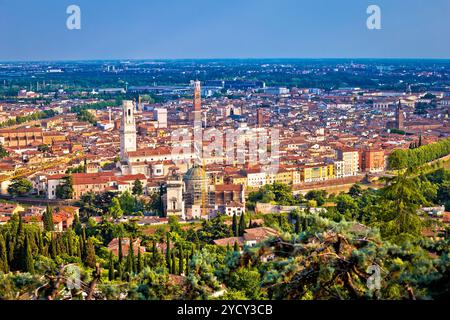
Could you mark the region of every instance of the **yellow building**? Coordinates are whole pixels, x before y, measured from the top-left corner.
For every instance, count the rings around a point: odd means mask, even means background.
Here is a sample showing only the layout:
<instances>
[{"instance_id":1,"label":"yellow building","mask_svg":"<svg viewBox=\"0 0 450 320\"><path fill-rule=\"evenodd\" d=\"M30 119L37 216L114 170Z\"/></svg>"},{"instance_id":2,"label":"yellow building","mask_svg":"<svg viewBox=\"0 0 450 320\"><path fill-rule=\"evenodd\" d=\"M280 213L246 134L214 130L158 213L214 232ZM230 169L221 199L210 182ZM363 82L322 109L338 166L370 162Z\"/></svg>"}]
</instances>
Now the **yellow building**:
<instances>
[{"instance_id":1,"label":"yellow building","mask_svg":"<svg viewBox=\"0 0 450 320\"><path fill-rule=\"evenodd\" d=\"M330 179L328 178L333 176L333 166L331 165L327 165L323 164L321 165L311 165L301 167L301 171L302 175L301 181L305 183L314 182L324 181Z\"/></svg>"},{"instance_id":2,"label":"yellow building","mask_svg":"<svg viewBox=\"0 0 450 320\"><path fill-rule=\"evenodd\" d=\"M247 178L246 176L238 175L234 175L230 177L231 179L231 183L234 184L247 185L248 183Z\"/></svg>"},{"instance_id":3,"label":"yellow building","mask_svg":"<svg viewBox=\"0 0 450 320\"><path fill-rule=\"evenodd\" d=\"M293 173L292 171L280 170L280 171L276 173L274 178L274 182L281 183L289 185L292 185L293 183Z\"/></svg>"},{"instance_id":4,"label":"yellow building","mask_svg":"<svg viewBox=\"0 0 450 320\"><path fill-rule=\"evenodd\" d=\"M55 132L47 132L43 134L43 142L44 144L51 145L56 142L60 141L64 141L66 140L66 136L63 134Z\"/></svg>"}]
</instances>

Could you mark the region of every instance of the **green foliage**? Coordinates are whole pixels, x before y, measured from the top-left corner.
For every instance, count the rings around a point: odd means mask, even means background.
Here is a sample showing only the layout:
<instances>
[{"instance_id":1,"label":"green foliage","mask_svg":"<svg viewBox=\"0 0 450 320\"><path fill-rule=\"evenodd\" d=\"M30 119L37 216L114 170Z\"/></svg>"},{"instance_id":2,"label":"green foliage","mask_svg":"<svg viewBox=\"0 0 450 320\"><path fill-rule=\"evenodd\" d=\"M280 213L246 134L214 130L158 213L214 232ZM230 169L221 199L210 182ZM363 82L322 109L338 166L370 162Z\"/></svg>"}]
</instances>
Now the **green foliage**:
<instances>
[{"instance_id":1,"label":"green foliage","mask_svg":"<svg viewBox=\"0 0 450 320\"><path fill-rule=\"evenodd\" d=\"M276 203L280 205L297 205L301 203L302 199L293 195L291 187L285 184L279 183L273 183L275 184L262 186L258 191L250 193L248 199L247 203L247 207L252 210L257 202L266 203Z\"/></svg>"},{"instance_id":2,"label":"green foliage","mask_svg":"<svg viewBox=\"0 0 450 320\"><path fill-rule=\"evenodd\" d=\"M97 122L94 115L86 109L82 109L78 112L77 113L77 118L79 121L88 122L94 125L98 124L97 123Z\"/></svg>"},{"instance_id":3,"label":"green foliage","mask_svg":"<svg viewBox=\"0 0 450 320\"><path fill-rule=\"evenodd\" d=\"M74 190L73 187L73 179L71 175L66 175L63 179L63 183L57 186L56 189L56 197L60 199L72 199Z\"/></svg>"},{"instance_id":4,"label":"green foliage","mask_svg":"<svg viewBox=\"0 0 450 320\"><path fill-rule=\"evenodd\" d=\"M312 200L316 201L317 205L317 206L321 206L325 204L326 200L326 191L322 190L311 190L310 192L309 190L305 197L308 200Z\"/></svg>"},{"instance_id":5,"label":"green foliage","mask_svg":"<svg viewBox=\"0 0 450 320\"><path fill-rule=\"evenodd\" d=\"M46 210L43 215L43 222L44 230L47 231L54 231L53 211L51 208L52 207L47 206Z\"/></svg>"},{"instance_id":6,"label":"green foliage","mask_svg":"<svg viewBox=\"0 0 450 320\"><path fill-rule=\"evenodd\" d=\"M122 217L123 213L119 200L116 196L112 200L111 206L110 206L108 211L111 216L115 219L118 219Z\"/></svg>"},{"instance_id":7,"label":"green foliage","mask_svg":"<svg viewBox=\"0 0 450 320\"><path fill-rule=\"evenodd\" d=\"M450 138L446 138L434 143L413 149L401 150L394 150L389 157L388 164L389 162L389 168L398 170L401 169L413 167L418 167L427 163L445 156L450 154Z\"/></svg>"},{"instance_id":8,"label":"green foliage","mask_svg":"<svg viewBox=\"0 0 450 320\"><path fill-rule=\"evenodd\" d=\"M0 143L0 159L2 159L8 156L9 154L5 148L4 148L3 144Z\"/></svg>"},{"instance_id":9,"label":"green foliage","mask_svg":"<svg viewBox=\"0 0 450 320\"><path fill-rule=\"evenodd\" d=\"M202 241L206 243L213 243L214 240L233 236L232 235L232 232L229 227L225 224L225 216L218 216L210 220L204 221L202 223L202 228L198 232L198 238Z\"/></svg>"},{"instance_id":10,"label":"green foliage","mask_svg":"<svg viewBox=\"0 0 450 320\"><path fill-rule=\"evenodd\" d=\"M135 180L133 184L132 193L134 195L139 196L143 194L143 186L141 181L139 180Z\"/></svg>"},{"instance_id":11,"label":"green foliage","mask_svg":"<svg viewBox=\"0 0 450 320\"><path fill-rule=\"evenodd\" d=\"M239 223L238 234L239 236L243 236L246 228L245 215L243 214L241 214Z\"/></svg>"},{"instance_id":12,"label":"green foliage","mask_svg":"<svg viewBox=\"0 0 450 320\"><path fill-rule=\"evenodd\" d=\"M85 252L86 251L84 259L84 263L89 267L94 268L96 264L96 259L95 250L92 237L87 240Z\"/></svg>"},{"instance_id":13,"label":"green foliage","mask_svg":"<svg viewBox=\"0 0 450 320\"><path fill-rule=\"evenodd\" d=\"M136 203L136 199L127 191L126 191L120 195L119 199L121 208L125 214L133 214L135 211Z\"/></svg>"},{"instance_id":14,"label":"green foliage","mask_svg":"<svg viewBox=\"0 0 450 320\"><path fill-rule=\"evenodd\" d=\"M55 111L51 110L45 110L43 111L36 112L34 113L29 115L23 116L18 116L14 119L12 118L4 122L0 123L0 128L7 127L32 121L41 119L45 119L53 117L57 114Z\"/></svg>"},{"instance_id":15,"label":"green foliage","mask_svg":"<svg viewBox=\"0 0 450 320\"><path fill-rule=\"evenodd\" d=\"M33 185L30 181L24 178L16 178L11 181L11 183L8 187L8 193L13 196L24 196L29 193L32 189Z\"/></svg>"}]
</instances>

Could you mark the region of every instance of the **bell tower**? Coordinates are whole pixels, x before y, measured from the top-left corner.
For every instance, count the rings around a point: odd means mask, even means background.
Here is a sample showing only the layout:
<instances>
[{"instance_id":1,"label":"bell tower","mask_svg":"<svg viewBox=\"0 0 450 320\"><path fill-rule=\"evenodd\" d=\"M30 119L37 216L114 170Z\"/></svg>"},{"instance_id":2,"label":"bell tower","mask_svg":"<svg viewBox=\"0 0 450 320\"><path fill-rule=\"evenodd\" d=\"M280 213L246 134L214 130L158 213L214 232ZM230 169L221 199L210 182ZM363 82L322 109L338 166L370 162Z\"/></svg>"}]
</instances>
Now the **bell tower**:
<instances>
[{"instance_id":1,"label":"bell tower","mask_svg":"<svg viewBox=\"0 0 450 320\"><path fill-rule=\"evenodd\" d=\"M121 160L125 159L128 152L136 151L136 125L135 121L134 114L135 107L133 101L129 100L124 100L122 108L123 113L122 116L120 132L120 154Z\"/></svg>"}]
</instances>

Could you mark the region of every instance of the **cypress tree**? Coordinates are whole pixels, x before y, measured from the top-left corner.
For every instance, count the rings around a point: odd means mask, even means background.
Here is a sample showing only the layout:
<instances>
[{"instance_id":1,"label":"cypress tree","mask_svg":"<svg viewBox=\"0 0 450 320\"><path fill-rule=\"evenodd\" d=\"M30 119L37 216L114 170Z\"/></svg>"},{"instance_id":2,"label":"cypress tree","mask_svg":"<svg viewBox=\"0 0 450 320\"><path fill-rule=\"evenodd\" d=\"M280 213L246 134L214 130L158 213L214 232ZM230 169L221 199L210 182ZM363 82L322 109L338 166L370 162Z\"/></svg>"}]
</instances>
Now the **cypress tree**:
<instances>
[{"instance_id":1,"label":"cypress tree","mask_svg":"<svg viewBox=\"0 0 450 320\"><path fill-rule=\"evenodd\" d=\"M169 272L171 269L171 261L170 244L170 237L168 232L166 235L166 263L167 261Z\"/></svg>"},{"instance_id":2,"label":"cypress tree","mask_svg":"<svg viewBox=\"0 0 450 320\"><path fill-rule=\"evenodd\" d=\"M142 251L138 250L137 259L136 273L138 274L142 272L143 268L144 268L143 263L141 252Z\"/></svg>"},{"instance_id":3,"label":"cypress tree","mask_svg":"<svg viewBox=\"0 0 450 320\"><path fill-rule=\"evenodd\" d=\"M84 259L85 253L85 244L83 240L81 234L78 238L78 240L81 256L79 256L83 259Z\"/></svg>"},{"instance_id":4,"label":"cypress tree","mask_svg":"<svg viewBox=\"0 0 450 320\"><path fill-rule=\"evenodd\" d=\"M87 242L86 249L86 256L84 261L87 266L94 268L96 263L96 260L95 249L91 238L89 238Z\"/></svg>"},{"instance_id":5,"label":"cypress tree","mask_svg":"<svg viewBox=\"0 0 450 320\"><path fill-rule=\"evenodd\" d=\"M109 259L109 268L108 277L109 281L112 281L114 278L114 270L113 257L112 252L110 252Z\"/></svg>"},{"instance_id":6,"label":"cypress tree","mask_svg":"<svg viewBox=\"0 0 450 320\"><path fill-rule=\"evenodd\" d=\"M239 246L237 241L235 241L234 246L234 250L235 252L239 252L240 251Z\"/></svg>"},{"instance_id":7,"label":"cypress tree","mask_svg":"<svg viewBox=\"0 0 450 320\"><path fill-rule=\"evenodd\" d=\"M74 230L77 235L81 235L82 233L82 225L80 221L79 216L78 214L75 214L73 225L72 225Z\"/></svg>"},{"instance_id":8,"label":"cypress tree","mask_svg":"<svg viewBox=\"0 0 450 320\"><path fill-rule=\"evenodd\" d=\"M123 280L123 267L121 263L119 263L117 269L118 273L117 271L117 279L122 280Z\"/></svg>"},{"instance_id":9,"label":"cypress tree","mask_svg":"<svg viewBox=\"0 0 450 320\"><path fill-rule=\"evenodd\" d=\"M171 255L172 256L171 259L172 257L172 262L171 264L172 268L171 273L173 274L177 274L176 270L177 268L176 263L176 259L175 254L173 251Z\"/></svg>"},{"instance_id":10,"label":"cypress tree","mask_svg":"<svg viewBox=\"0 0 450 320\"><path fill-rule=\"evenodd\" d=\"M249 229L252 228L252 222L251 215L250 215L248 227Z\"/></svg>"},{"instance_id":11,"label":"cypress tree","mask_svg":"<svg viewBox=\"0 0 450 320\"><path fill-rule=\"evenodd\" d=\"M122 243L122 239L123 238L119 237L118 248L118 259L119 263L122 263L123 259Z\"/></svg>"},{"instance_id":12,"label":"cypress tree","mask_svg":"<svg viewBox=\"0 0 450 320\"><path fill-rule=\"evenodd\" d=\"M232 227L231 225L233 236L238 236L238 225L237 218L236 214L233 214L232 221Z\"/></svg>"},{"instance_id":13,"label":"cypress tree","mask_svg":"<svg viewBox=\"0 0 450 320\"><path fill-rule=\"evenodd\" d=\"M73 256L72 238L72 235L70 229L67 233L67 244L68 254L69 256Z\"/></svg>"},{"instance_id":14,"label":"cypress tree","mask_svg":"<svg viewBox=\"0 0 450 320\"><path fill-rule=\"evenodd\" d=\"M83 225L82 230L82 235L83 245L85 248L87 238L86 237L86 229Z\"/></svg>"},{"instance_id":15,"label":"cypress tree","mask_svg":"<svg viewBox=\"0 0 450 320\"><path fill-rule=\"evenodd\" d=\"M17 238L22 237L23 235L23 223L21 214L19 214L18 217L18 222L17 235L16 233Z\"/></svg>"},{"instance_id":16,"label":"cypress tree","mask_svg":"<svg viewBox=\"0 0 450 320\"><path fill-rule=\"evenodd\" d=\"M39 232L37 233L38 237L37 241L39 254L44 255L45 255L44 245L43 243L42 234L43 233Z\"/></svg>"},{"instance_id":17,"label":"cypress tree","mask_svg":"<svg viewBox=\"0 0 450 320\"><path fill-rule=\"evenodd\" d=\"M80 260L82 259L82 244L80 240L79 240L77 244L77 255Z\"/></svg>"},{"instance_id":18,"label":"cypress tree","mask_svg":"<svg viewBox=\"0 0 450 320\"><path fill-rule=\"evenodd\" d=\"M231 250L230 245L228 242L226 248L226 253L229 253Z\"/></svg>"},{"instance_id":19,"label":"cypress tree","mask_svg":"<svg viewBox=\"0 0 450 320\"><path fill-rule=\"evenodd\" d=\"M239 227L238 234L239 236L243 236L245 231L245 218L243 212L240 217Z\"/></svg>"},{"instance_id":20,"label":"cypress tree","mask_svg":"<svg viewBox=\"0 0 450 320\"><path fill-rule=\"evenodd\" d=\"M298 214L296 219L295 226L295 233L299 233L301 230L300 217Z\"/></svg>"},{"instance_id":21,"label":"cypress tree","mask_svg":"<svg viewBox=\"0 0 450 320\"><path fill-rule=\"evenodd\" d=\"M44 214L43 213L43 218L44 230L47 231L54 231L54 227L53 214L51 207L47 205L47 208Z\"/></svg>"},{"instance_id":22,"label":"cypress tree","mask_svg":"<svg viewBox=\"0 0 450 320\"><path fill-rule=\"evenodd\" d=\"M51 256L52 259L56 259L57 255L58 255L57 244L54 236L52 236L50 246L51 252L50 250Z\"/></svg>"},{"instance_id":23,"label":"cypress tree","mask_svg":"<svg viewBox=\"0 0 450 320\"><path fill-rule=\"evenodd\" d=\"M154 260L156 256L156 244L154 239L152 242L152 256Z\"/></svg>"},{"instance_id":24,"label":"cypress tree","mask_svg":"<svg viewBox=\"0 0 450 320\"><path fill-rule=\"evenodd\" d=\"M9 265L11 265L13 263L14 255L14 246L15 248L14 238L8 233L6 236L5 241L6 247L7 245L6 251L7 249L8 261Z\"/></svg>"},{"instance_id":25,"label":"cypress tree","mask_svg":"<svg viewBox=\"0 0 450 320\"><path fill-rule=\"evenodd\" d=\"M34 263L31 251L30 241L29 243L28 235L27 237L26 235L25 240L23 254L23 259L22 263L24 268L22 269L26 272L30 272L28 273L34 274Z\"/></svg>"},{"instance_id":26,"label":"cypress tree","mask_svg":"<svg viewBox=\"0 0 450 320\"><path fill-rule=\"evenodd\" d=\"M131 267L131 271L134 273L136 273L136 266L134 254L133 239L131 238L129 238L129 253L128 255L132 256L130 257Z\"/></svg>"},{"instance_id":27,"label":"cypress tree","mask_svg":"<svg viewBox=\"0 0 450 320\"><path fill-rule=\"evenodd\" d=\"M172 269L172 260L170 255L169 258L166 260L168 272L171 273Z\"/></svg>"},{"instance_id":28,"label":"cypress tree","mask_svg":"<svg viewBox=\"0 0 450 320\"><path fill-rule=\"evenodd\" d=\"M8 261L6 245L5 241L2 235L0 233L0 272L7 273L9 272L9 268Z\"/></svg>"},{"instance_id":29,"label":"cypress tree","mask_svg":"<svg viewBox=\"0 0 450 320\"><path fill-rule=\"evenodd\" d=\"M179 252L179 264L178 273L180 276L183 272L183 258L184 260L183 255L183 251L182 247L180 247Z\"/></svg>"},{"instance_id":30,"label":"cypress tree","mask_svg":"<svg viewBox=\"0 0 450 320\"><path fill-rule=\"evenodd\" d=\"M186 258L186 271L185 275L188 276L189 274L189 266L190 260L189 253Z\"/></svg>"},{"instance_id":31,"label":"cypress tree","mask_svg":"<svg viewBox=\"0 0 450 320\"><path fill-rule=\"evenodd\" d=\"M127 256L126 265L126 272L129 276L133 271L133 267L132 258L133 260L132 255L130 250Z\"/></svg>"}]
</instances>

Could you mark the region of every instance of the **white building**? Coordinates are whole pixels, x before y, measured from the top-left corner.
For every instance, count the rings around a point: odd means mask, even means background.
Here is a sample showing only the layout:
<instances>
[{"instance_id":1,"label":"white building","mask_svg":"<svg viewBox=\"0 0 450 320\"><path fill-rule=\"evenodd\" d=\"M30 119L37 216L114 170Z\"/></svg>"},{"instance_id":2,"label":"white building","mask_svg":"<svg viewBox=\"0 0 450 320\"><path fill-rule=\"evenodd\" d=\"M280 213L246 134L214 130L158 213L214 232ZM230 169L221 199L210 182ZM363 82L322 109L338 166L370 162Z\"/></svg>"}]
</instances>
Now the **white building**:
<instances>
[{"instance_id":1,"label":"white building","mask_svg":"<svg viewBox=\"0 0 450 320\"><path fill-rule=\"evenodd\" d=\"M120 134L120 144L121 160L125 159L128 152L132 152L136 151L136 125L134 117L134 113L135 107L133 101L127 100L123 100L123 111L121 123Z\"/></svg>"},{"instance_id":2,"label":"white building","mask_svg":"<svg viewBox=\"0 0 450 320\"><path fill-rule=\"evenodd\" d=\"M167 109L165 108L155 108L154 111L154 118L157 122L158 124L158 128L167 128L168 123L167 122Z\"/></svg>"},{"instance_id":3,"label":"white building","mask_svg":"<svg viewBox=\"0 0 450 320\"><path fill-rule=\"evenodd\" d=\"M359 170L359 154L357 150L346 148L342 149L337 150L337 157L339 161L343 161L344 165L343 172L343 177L345 177L354 176L358 174Z\"/></svg>"}]
</instances>

